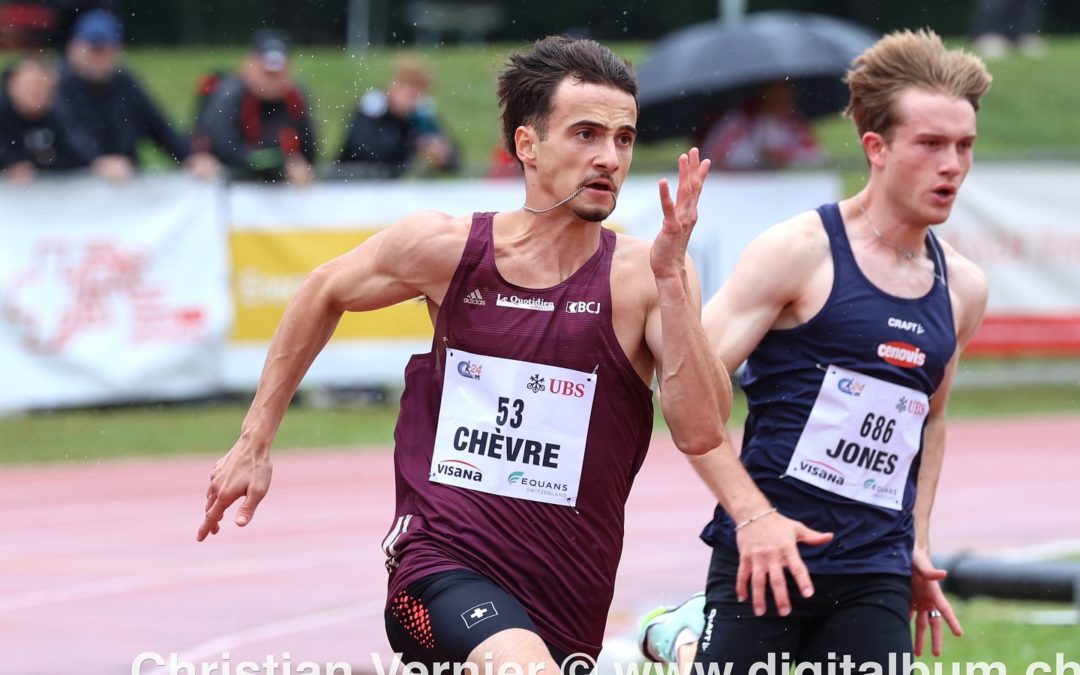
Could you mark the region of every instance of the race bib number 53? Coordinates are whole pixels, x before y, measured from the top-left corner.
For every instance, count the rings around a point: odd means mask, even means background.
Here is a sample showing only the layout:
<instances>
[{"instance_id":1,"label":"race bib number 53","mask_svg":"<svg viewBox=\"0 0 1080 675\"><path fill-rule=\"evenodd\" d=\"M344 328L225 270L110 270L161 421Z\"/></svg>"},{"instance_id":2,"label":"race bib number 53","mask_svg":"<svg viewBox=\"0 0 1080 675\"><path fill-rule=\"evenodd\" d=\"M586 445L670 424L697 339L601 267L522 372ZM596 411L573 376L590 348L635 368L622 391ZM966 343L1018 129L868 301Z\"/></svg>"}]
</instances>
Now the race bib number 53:
<instances>
[{"instance_id":1,"label":"race bib number 53","mask_svg":"<svg viewBox=\"0 0 1080 675\"><path fill-rule=\"evenodd\" d=\"M581 471L598 375L568 369L447 349L442 398L430 475L433 482L516 498L575 507L581 481Z\"/></svg>"},{"instance_id":2,"label":"race bib number 53","mask_svg":"<svg viewBox=\"0 0 1080 675\"><path fill-rule=\"evenodd\" d=\"M857 501L894 510L901 510L910 467L921 446L924 424L929 411L929 398L922 392L831 365L827 370L815 403L787 468L786 475Z\"/></svg>"}]
</instances>

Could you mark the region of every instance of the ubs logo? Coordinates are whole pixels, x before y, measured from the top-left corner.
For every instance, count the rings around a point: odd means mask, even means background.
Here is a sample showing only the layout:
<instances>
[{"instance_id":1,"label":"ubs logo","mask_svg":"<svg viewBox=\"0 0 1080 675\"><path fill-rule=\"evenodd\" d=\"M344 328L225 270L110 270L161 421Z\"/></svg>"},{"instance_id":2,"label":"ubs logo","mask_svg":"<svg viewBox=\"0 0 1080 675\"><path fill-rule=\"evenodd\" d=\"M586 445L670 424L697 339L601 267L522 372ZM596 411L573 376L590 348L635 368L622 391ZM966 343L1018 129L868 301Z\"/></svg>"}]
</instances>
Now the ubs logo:
<instances>
[{"instance_id":1,"label":"ubs logo","mask_svg":"<svg viewBox=\"0 0 1080 675\"><path fill-rule=\"evenodd\" d=\"M910 400L906 397L902 396L899 400L895 407L898 412L903 413L907 412L919 417L927 415L929 411L927 404L917 400Z\"/></svg>"},{"instance_id":2,"label":"ubs logo","mask_svg":"<svg viewBox=\"0 0 1080 675\"><path fill-rule=\"evenodd\" d=\"M538 374L534 374L530 379L526 387L535 394L546 390L545 379Z\"/></svg>"},{"instance_id":3,"label":"ubs logo","mask_svg":"<svg viewBox=\"0 0 1080 675\"><path fill-rule=\"evenodd\" d=\"M584 397L585 393L585 385L581 383L575 383L570 381L551 378L549 390L551 394L556 395L568 396L578 398Z\"/></svg>"}]
</instances>

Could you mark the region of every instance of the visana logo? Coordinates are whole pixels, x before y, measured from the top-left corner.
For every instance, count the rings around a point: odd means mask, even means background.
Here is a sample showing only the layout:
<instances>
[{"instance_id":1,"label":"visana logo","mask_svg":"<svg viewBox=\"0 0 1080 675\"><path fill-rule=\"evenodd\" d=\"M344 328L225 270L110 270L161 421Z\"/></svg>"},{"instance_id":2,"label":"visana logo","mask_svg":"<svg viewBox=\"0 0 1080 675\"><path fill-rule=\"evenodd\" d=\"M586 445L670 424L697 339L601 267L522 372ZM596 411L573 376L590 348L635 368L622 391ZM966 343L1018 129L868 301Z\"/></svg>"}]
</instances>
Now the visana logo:
<instances>
[{"instance_id":1,"label":"visana logo","mask_svg":"<svg viewBox=\"0 0 1080 675\"><path fill-rule=\"evenodd\" d=\"M910 321L889 317L887 321L887 325L892 328L897 328L917 334L925 334L925 329L919 322Z\"/></svg>"},{"instance_id":2,"label":"visana logo","mask_svg":"<svg viewBox=\"0 0 1080 675\"><path fill-rule=\"evenodd\" d=\"M440 475L472 481L477 483L482 482L483 476L482 471L476 466L461 460L445 460L436 465L436 473Z\"/></svg>"},{"instance_id":3,"label":"visana logo","mask_svg":"<svg viewBox=\"0 0 1080 675\"><path fill-rule=\"evenodd\" d=\"M893 341L878 345L877 355L885 361L893 365L905 368L914 368L924 366L926 359L926 354L916 347L905 342Z\"/></svg>"},{"instance_id":4,"label":"visana logo","mask_svg":"<svg viewBox=\"0 0 1080 675\"><path fill-rule=\"evenodd\" d=\"M823 462L819 462L814 460L803 460L799 462L799 470L810 475L841 486L845 484L845 476L843 472Z\"/></svg>"},{"instance_id":5,"label":"visana logo","mask_svg":"<svg viewBox=\"0 0 1080 675\"><path fill-rule=\"evenodd\" d=\"M601 309L601 302L583 301L568 301L566 307L566 312L573 314L584 313L599 314Z\"/></svg>"},{"instance_id":6,"label":"visana logo","mask_svg":"<svg viewBox=\"0 0 1080 675\"><path fill-rule=\"evenodd\" d=\"M545 300L541 298L520 298L516 295L508 296L497 294L496 306L537 311L553 312L555 308L553 302Z\"/></svg>"},{"instance_id":7,"label":"visana logo","mask_svg":"<svg viewBox=\"0 0 1080 675\"><path fill-rule=\"evenodd\" d=\"M461 361L458 365L457 370L459 374L467 378L479 380L480 378L482 367L480 364L472 364L468 361Z\"/></svg>"},{"instance_id":8,"label":"visana logo","mask_svg":"<svg viewBox=\"0 0 1080 675\"><path fill-rule=\"evenodd\" d=\"M850 396L859 397L865 388L865 384L857 381L851 378L845 378L838 381L838 389L842 392Z\"/></svg>"}]
</instances>

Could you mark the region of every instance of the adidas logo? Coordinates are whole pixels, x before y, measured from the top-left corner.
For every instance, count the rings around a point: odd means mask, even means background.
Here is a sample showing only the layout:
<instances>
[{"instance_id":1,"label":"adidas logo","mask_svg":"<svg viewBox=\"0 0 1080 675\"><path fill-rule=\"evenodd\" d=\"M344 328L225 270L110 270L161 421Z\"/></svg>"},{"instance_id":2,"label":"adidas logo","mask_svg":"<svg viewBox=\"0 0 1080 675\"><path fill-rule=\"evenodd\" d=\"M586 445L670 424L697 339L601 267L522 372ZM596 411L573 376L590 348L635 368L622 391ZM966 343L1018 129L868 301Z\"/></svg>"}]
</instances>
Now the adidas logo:
<instances>
[{"instance_id":1,"label":"adidas logo","mask_svg":"<svg viewBox=\"0 0 1080 675\"><path fill-rule=\"evenodd\" d=\"M482 295L478 289L475 289L464 297L464 301L466 304L481 305L487 305Z\"/></svg>"}]
</instances>

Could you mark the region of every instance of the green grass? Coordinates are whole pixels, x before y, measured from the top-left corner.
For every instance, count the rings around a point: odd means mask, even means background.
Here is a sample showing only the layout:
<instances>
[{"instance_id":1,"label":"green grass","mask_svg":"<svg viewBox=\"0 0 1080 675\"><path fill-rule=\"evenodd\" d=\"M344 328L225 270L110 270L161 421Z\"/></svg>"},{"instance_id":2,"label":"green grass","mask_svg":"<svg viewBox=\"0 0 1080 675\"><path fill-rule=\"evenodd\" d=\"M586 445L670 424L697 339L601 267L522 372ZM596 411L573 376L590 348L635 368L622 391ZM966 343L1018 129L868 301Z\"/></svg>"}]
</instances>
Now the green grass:
<instances>
[{"instance_id":1,"label":"green grass","mask_svg":"<svg viewBox=\"0 0 1080 675\"><path fill-rule=\"evenodd\" d=\"M125 457L162 456L199 453L224 454L236 440L247 407L237 404L157 406L143 408L97 409L44 412L0 420L0 463L21 463L51 461L83 461ZM318 448L386 446L392 444L397 408L385 404L355 409L294 406L285 417L275 444L275 448Z\"/></svg>"},{"instance_id":2,"label":"green grass","mask_svg":"<svg viewBox=\"0 0 1080 675\"><path fill-rule=\"evenodd\" d=\"M0 464L60 461L81 461L123 457L158 456L198 453L223 454L235 441L246 408L238 403L213 405L183 405L42 412L0 419ZM298 405L288 411L274 448L356 448L391 445L397 410L395 405L376 405L354 408L320 408ZM1080 387L1063 385L1048 385L1035 387L1011 387L989 390L957 390L951 399L949 413L952 418L991 417L1036 413L1075 412L1080 409ZM742 393L737 391L730 426L739 429L745 420L746 406ZM662 416L656 405L656 429L661 432L664 427Z\"/></svg>"},{"instance_id":3,"label":"green grass","mask_svg":"<svg viewBox=\"0 0 1080 675\"><path fill-rule=\"evenodd\" d=\"M1075 79L1075 64L1080 63L1080 39L1050 38L1047 57L1035 61L1018 54L988 64L996 80L979 115L980 137L977 153L980 158L1008 158L1038 156L1080 157L1080 125L1075 123L1075 111L1080 109L1080 88L1067 85ZM446 126L461 143L467 173L480 174L498 137L495 77L507 54L518 45L432 47L423 52L435 71L435 97ZM345 125L357 98L368 88L384 85L396 50L380 49L350 56L342 48L300 48L295 65L298 76L310 92L324 158L334 157L344 137ZM215 69L232 70L243 57L243 49L132 49L125 61L144 81L171 118L189 127L194 111L194 87L199 75ZM850 122L837 116L816 122L815 128L829 157L847 172L861 172L861 150ZM678 152L685 148L686 139L675 139L637 148L635 171L670 171ZM647 43L612 44L615 50L639 64L650 50Z\"/></svg>"},{"instance_id":4,"label":"green grass","mask_svg":"<svg viewBox=\"0 0 1080 675\"><path fill-rule=\"evenodd\" d=\"M1065 661L1080 661L1080 625L1058 626L1034 625L1026 622L1028 612L1067 609L1067 605L1055 605L985 600L981 599L968 601L952 599L952 603L965 630L964 637L956 638L950 634L946 636L941 660L944 673L952 673L947 664L973 662L1001 662L1010 675L1022 675L1031 663L1038 661L1049 663L1052 671L1056 668L1055 657L1062 652ZM924 657L923 662L932 663L937 659ZM961 667L958 674L966 675L965 667Z\"/></svg>"},{"instance_id":5,"label":"green grass","mask_svg":"<svg viewBox=\"0 0 1080 675\"><path fill-rule=\"evenodd\" d=\"M1014 388L997 388L962 390L955 391L949 400L948 413L951 418L1020 416L1034 414L1069 413L1080 413L1080 385L1049 384L1038 386Z\"/></svg>"}]
</instances>

